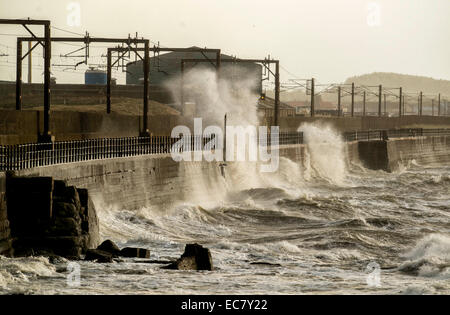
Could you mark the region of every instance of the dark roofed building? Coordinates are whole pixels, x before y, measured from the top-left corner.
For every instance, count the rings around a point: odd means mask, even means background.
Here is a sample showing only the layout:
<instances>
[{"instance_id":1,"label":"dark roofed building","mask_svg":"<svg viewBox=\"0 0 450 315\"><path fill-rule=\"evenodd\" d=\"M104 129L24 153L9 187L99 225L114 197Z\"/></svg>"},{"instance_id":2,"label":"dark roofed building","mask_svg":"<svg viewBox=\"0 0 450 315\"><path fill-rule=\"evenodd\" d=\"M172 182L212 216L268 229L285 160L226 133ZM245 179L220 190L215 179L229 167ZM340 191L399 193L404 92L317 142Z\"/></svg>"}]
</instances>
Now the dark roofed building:
<instances>
[{"instance_id":1,"label":"dark roofed building","mask_svg":"<svg viewBox=\"0 0 450 315\"><path fill-rule=\"evenodd\" d=\"M149 79L151 85L164 85L165 82L180 75L181 71L181 59L207 59L212 62L203 62L187 64L185 66L186 71L193 68L202 68L215 69L216 53L186 52L170 52L158 55L151 55L150 60L150 75ZM225 62L221 64L221 77L232 80L245 79L255 80L256 84L256 91L259 95L262 91L262 65L255 63L245 62L236 64L234 63ZM127 64L127 68L126 83L132 85L138 85L143 83L143 68L142 61L138 60ZM232 56L221 54L221 59L232 59ZM194 49L199 47L190 47Z\"/></svg>"}]
</instances>

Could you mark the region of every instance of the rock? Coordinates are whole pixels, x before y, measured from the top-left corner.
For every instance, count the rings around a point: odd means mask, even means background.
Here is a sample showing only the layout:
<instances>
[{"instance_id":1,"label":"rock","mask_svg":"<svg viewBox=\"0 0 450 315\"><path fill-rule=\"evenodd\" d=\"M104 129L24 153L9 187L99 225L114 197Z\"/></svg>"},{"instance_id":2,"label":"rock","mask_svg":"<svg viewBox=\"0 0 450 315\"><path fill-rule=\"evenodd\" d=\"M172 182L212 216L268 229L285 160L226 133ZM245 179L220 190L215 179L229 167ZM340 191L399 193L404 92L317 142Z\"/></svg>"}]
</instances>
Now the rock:
<instances>
[{"instance_id":1,"label":"rock","mask_svg":"<svg viewBox=\"0 0 450 315\"><path fill-rule=\"evenodd\" d=\"M71 203L75 205L77 209L80 209L81 207L80 199L78 193L77 189L73 186L67 186L65 190L64 197L66 201Z\"/></svg>"},{"instance_id":2,"label":"rock","mask_svg":"<svg viewBox=\"0 0 450 315\"><path fill-rule=\"evenodd\" d=\"M53 193L55 197L60 197L64 196L66 187L67 187L67 183L65 181L61 180L54 180L53 189Z\"/></svg>"},{"instance_id":3,"label":"rock","mask_svg":"<svg viewBox=\"0 0 450 315\"><path fill-rule=\"evenodd\" d=\"M81 234L81 223L80 221L76 219L71 217L67 218L61 218L57 217L54 221L53 225L49 230L49 235L54 236L80 236Z\"/></svg>"},{"instance_id":4,"label":"rock","mask_svg":"<svg viewBox=\"0 0 450 315\"><path fill-rule=\"evenodd\" d=\"M120 252L120 256L124 257L135 258L150 258L150 251L147 249L139 248L135 248L125 247L127 248L123 248Z\"/></svg>"},{"instance_id":5,"label":"rock","mask_svg":"<svg viewBox=\"0 0 450 315\"><path fill-rule=\"evenodd\" d=\"M81 236L64 236L50 237L34 237L22 238L14 240L14 245L15 255L20 256L38 256L36 255L47 256L56 255L64 257L68 259L78 259L80 258L84 247L85 237Z\"/></svg>"},{"instance_id":6,"label":"rock","mask_svg":"<svg viewBox=\"0 0 450 315\"><path fill-rule=\"evenodd\" d=\"M163 269L184 270L213 270L213 264L211 255L209 249L205 248L198 244L187 244L184 252L180 259L173 263L167 266L163 267Z\"/></svg>"},{"instance_id":7,"label":"rock","mask_svg":"<svg viewBox=\"0 0 450 315\"><path fill-rule=\"evenodd\" d=\"M75 218L80 217L79 215L79 211L74 204L69 203L65 202L54 202L53 205L53 216L62 217L71 217Z\"/></svg>"},{"instance_id":8,"label":"rock","mask_svg":"<svg viewBox=\"0 0 450 315\"><path fill-rule=\"evenodd\" d=\"M97 250L101 250L109 253L116 257L120 255L121 253L121 251L115 243L109 240L105 240L102 244L97 247Z\"/></svg>"},{"instance_id":9,"label":"rock","mask_svg":"<svg viewBox=\"0 0 450 315\"><path fill-rule=\"evenodd\" d=\"M96 250L90 249L92 250L87 250L85 258L85 260L90 261L95 261L99 263L112 263L113 261L113 255L105 251L94 249Z\"/></svg>"}]
</instances>

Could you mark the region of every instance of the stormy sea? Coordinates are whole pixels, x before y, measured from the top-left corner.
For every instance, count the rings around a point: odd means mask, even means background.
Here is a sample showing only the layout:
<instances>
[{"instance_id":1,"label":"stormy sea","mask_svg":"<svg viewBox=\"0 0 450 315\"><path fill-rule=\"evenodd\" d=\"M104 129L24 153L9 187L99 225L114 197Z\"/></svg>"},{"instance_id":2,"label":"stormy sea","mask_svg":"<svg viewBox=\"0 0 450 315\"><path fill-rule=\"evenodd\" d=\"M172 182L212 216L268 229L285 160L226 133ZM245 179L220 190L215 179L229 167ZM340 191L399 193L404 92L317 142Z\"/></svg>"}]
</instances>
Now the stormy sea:
<instances>
[{"instance_id":1,"label":"stormy sea","mask_svg":"<svg viewBox=\"0 0 450 315\"><path fill-rule=\"evenodd\" d=\"M121 247L134 246L150 248L152 263L147 259L121 259L110 265L79 260L81 282L75 286L68 284L69 260L50 260L44 257L16 258L0 257L0 294L272 294L450 294L450 165L421 165L414 161L401 165L395 172L373 171L348 161L343 150L345 144L332 141L337 145L318 148L308 144L307 167L281 156L278 173L260 174L245 162L228 165L225 178L216 182L199 183L201 192L167 209L143 208L138 211L97 205L102 239L111 239ZM178 271L161 269L165 262L178 258L183 251L186 243L198 243L211 249L214 271Z\"/></svg>"}]
</instances>

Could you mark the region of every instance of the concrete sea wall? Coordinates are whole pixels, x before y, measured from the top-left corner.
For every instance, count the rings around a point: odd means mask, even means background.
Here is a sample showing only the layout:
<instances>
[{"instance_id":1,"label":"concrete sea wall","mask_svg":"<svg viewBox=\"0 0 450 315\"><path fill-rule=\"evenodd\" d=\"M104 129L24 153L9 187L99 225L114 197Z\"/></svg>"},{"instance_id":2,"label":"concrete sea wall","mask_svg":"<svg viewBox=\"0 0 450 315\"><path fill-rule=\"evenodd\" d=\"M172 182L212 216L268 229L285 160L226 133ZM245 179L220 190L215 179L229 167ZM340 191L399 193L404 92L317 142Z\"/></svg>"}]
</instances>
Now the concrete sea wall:
<instances>
[{"instance_id":1,"label":"concrete sea wall","mask_svg":"<svg viewBox=\"0 0 450 315\"><path fill-rule=\"evenodd\" d=\"M141 207L156 207L160 209L168 208L174 202L198 198L208 198L207 193L203 196L198 195L212 187L219 184L222 178L218 162L174 162L170 155L161 155L143 156L90 161L23 170L14 172L19 176L48 176L66 181L68 185L73 185L79 188L86 188L95 201L107 206L116 206L122 209L137 209ZM346 159L348 163L357 162L371 169L391 171L413 159L420 163L450 163L450 136L440 136L438 137L428 137L408 138L383 141L369 141L353 142L345 144ZM301 167L305 165L306 145L288 145L280 148L280 155L288 158L299 163ZM232 161L226 169L227 173L233 166ZM202 185L201 190L195 188ZM334 157L330 157L331 164Z\"/></svg>"}]
</instances>

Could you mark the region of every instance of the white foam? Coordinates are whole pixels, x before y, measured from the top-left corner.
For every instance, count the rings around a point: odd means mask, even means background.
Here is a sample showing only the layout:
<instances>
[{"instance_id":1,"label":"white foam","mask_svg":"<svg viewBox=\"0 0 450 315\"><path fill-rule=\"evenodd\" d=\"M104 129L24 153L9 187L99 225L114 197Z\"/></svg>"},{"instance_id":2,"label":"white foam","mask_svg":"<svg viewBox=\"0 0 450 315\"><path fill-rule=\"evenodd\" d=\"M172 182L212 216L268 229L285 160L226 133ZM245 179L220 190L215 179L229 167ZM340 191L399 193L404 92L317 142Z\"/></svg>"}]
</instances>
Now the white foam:
<instances>
[{"instance_id":1,"label":"white foam","mask_svg":"<svg viewBox=\"0 0 450 315\"><path fill-rule=\"evenodd\" d=\"M308 157L309 162L310 172L314 172L316 176L325 179L333 184L342 185L346 184L347 168L346 164L345 144L340 134L331 127L327 125L320 125L308 123L304 123L297 129L304 133L304 140L309 158Z\"/></svg>"}]
</instances>

